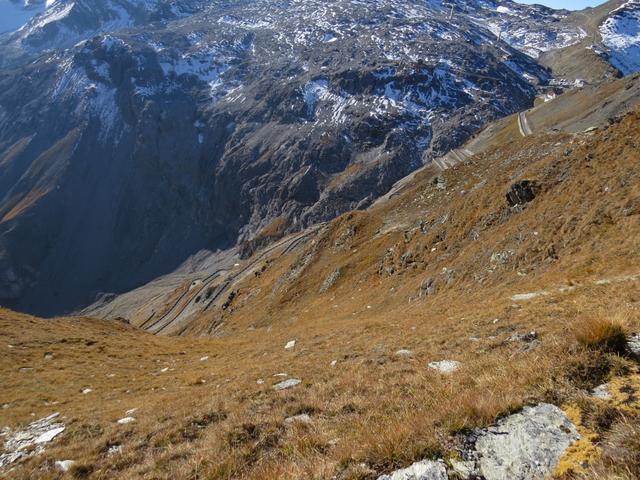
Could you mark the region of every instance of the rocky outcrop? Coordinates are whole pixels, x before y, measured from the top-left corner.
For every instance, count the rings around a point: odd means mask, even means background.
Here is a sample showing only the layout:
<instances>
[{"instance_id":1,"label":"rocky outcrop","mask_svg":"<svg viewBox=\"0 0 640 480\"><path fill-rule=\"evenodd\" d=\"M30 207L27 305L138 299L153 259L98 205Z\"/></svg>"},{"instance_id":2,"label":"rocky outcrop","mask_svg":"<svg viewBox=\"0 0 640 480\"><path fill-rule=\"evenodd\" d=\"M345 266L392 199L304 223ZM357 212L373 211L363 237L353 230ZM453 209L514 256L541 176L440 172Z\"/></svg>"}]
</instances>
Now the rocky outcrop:
<instances>
[{"instance_id":1,"label":"rocky outcrop","mask_svg":"<svg viewBox=\"0 0 640 480\"><path fill-rule=\"evenodd\" d=\"M336 269L327 276L323 282L320 288L319 293L323 293L327 291L332 288L341 276L341 269Z\"/></svg>"},{"instance_id":2,"label":"rocky outcrop","mask_svg":"<svg viewBox=\"0 0 640 480\"><path fill-rule=\"evenodd\" d=\"M561 409L553 405L543 403L532 407L525 407L522 412L501 419L492 427L475 431L466 439L468 446L462 453L464 461L455 463L454 468L464 478L470 479L479 476L487 480L542 480L552 474L563 454L569 446L580 438L576 427Z\"/></svg>"},{"instance_id":3,"label":"rocky outcrop","mask_svg":"<svg viewBox=\"0 0 640 480\"><path fill-rule=\"evenodd\" d=\"M532 201L536 196L539 191L539 187L536 182L528 180L523 180L513 184L506 196L509 206L514 207L518 205L524 205Z\"/></svg>"}]
</instances>

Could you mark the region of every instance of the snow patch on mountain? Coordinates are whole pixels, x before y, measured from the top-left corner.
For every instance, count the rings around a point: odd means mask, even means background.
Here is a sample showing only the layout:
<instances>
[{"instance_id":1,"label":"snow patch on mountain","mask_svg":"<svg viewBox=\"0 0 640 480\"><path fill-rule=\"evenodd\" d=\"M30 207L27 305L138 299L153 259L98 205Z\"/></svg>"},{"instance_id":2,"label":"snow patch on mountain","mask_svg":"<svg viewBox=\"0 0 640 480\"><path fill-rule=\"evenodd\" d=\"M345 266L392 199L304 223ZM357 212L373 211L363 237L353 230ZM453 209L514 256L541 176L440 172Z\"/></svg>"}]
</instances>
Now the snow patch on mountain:
<instances>
[{"instance_id":1,"label":"snow patch on mountain","mask_svg":"<svg viewBox=\"0 0 640 480\"><path fill-rule=\"evenodd\" d=\"M63 100L79 102L74 113L79 119L96 120L100 122L100 133L99 138L103 143L111 142L118 144L121 132L118 128L122 116L116 101L116 89L108 83L108 79L104 78L97 82L90 79L85 68L74 61L72 56L61 63L58 70L58 79L50 95L52 103ZM108 65L101 64L98 69L103 75L108 76Z\"/></svg>"},{"instance_id":2,"label":"snow patch on mountain","mask_svg":"<svg viewBox=\"0 0 640 480\"><path fill-rule=\"evenodd\" d=\"M603 23L600 28L603 43L610 51L610 58L613 65L626 75L640 71L640 0L630 0L616 10L612 11L609 17Z\"/></svg>"},{"instance_id":3,"label":"snow patch on mountain","mask_svg":"<svg viewBox=\"0 0 640 480\"><path fill-rule=\"evenodd\" d=\"M76 3L70 2L65 4L60 2L53 4L41 15L35 18L28 26L28 30L35 30L43 27L51 23L59 21L67 17Z\"/></svg>"}]
</instances>

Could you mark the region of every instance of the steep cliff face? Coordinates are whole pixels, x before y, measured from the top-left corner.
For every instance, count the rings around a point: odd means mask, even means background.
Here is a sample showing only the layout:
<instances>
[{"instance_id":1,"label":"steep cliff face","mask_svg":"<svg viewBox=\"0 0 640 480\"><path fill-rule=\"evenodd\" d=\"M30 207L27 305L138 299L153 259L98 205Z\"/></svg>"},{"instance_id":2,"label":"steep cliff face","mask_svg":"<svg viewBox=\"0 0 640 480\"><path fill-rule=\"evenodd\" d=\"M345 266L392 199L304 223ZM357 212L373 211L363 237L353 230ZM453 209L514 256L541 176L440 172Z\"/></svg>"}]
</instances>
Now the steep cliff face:
<instances>
[{"instance_id":1,"label":"steep cliff face","mask_svg":"<svg viewBox=\"0 0 640 480\"><path fill-rule=\"evenodd\" d=\"M579 40L585 33L567 21L567 13L512 3L462 2L452 9L437 2L371 1L150 2L57 0L17 31L2 37L2 57L7 59L0 75L0 232L2 300L15 307L45 314L68 310L91 302L98 292L123 292L170 270L197 250L224 248L276 231L280 235L367 205L390 188L395 181L461 143L488 122L533 104L537 85L547 83L551 77L530 55ZM528 31L524 44L518 32Z\"/></svg>"}]
</instances>

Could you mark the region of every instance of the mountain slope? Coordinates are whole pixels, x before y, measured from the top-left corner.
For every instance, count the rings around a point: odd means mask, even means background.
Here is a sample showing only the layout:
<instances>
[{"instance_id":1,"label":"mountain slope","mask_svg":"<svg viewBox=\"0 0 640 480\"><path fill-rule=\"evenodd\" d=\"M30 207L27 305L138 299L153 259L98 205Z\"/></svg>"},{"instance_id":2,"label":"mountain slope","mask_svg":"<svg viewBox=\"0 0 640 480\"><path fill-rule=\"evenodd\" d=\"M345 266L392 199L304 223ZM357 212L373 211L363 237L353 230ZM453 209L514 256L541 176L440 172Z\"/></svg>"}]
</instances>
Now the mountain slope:
<instances>
[{"instance_id":1,"label":"mountain slope","mask_svg":"<svg viewBox=\"0 0 640 480\"><path fill-rule=\"evenodd\" d=\"M372 203L402 177L460 145L488 122L531 106L540 87L552 81L548 71L529 56L583 40L585 33L568 12L506 2L460 2L452 9L438 2L371 1L207 2L102 2L57 0L18 31L5 36L0 56L12 59L0 74L0 301L15 308L45 314L69 311L95 301L96 295L126 292L175 269L196 252L230 248L240 242L243 257L284 235Z\"/></svg>"},{"instance_id":2,"label":"mountain slope","mask_svg":"<svg viewBox=\"0 0 640 480\"><path fill-rule=\"evenodd\" d=\"M238 248L216 253L202 253L192 258L177 270L131 292L116 297L108 296L82 312L87 315L105 318L125 318L133 324L154 333L170 334L185 333L203 316L214 315L213 325L217 325L227 314L228 301L235 298L240 285L248 279L260 278L262 271L283 255L300 251L311 244L316 249L326 225L322 224L274 242L268 247L260 250L245 262L237 262ZM369 210L386 209L391 201L413 186L417 179L457 164L474 154L480 154L490 149L513 141L514 136L520 137L519 122L524 115L528 126L536 133L559 131L579 133L590 128L607 126L612 119L624 114L640 102L640 79L637 75L603 84L569 91L553 100L541 103L526 112L503 119L489 126L459 149L423 167L395 184L388 194L377 200ZM289 273L279 273L278 284L290 275L298 276L297 268L304 269L307 265L303 259ZM444 200L435 203L447 206L449 202Z\"/></svg>"},{"instance_id":3,"label":"mountain slope","mask_svg":"<svg viewBox=\"0 0 640 480\"><path fill-rule=\"evenodd\" d=\"M501 141L502 136L517 131L515 124L502 121L486 150L441 172L434 164L422 170L398 195L364 212L351 212L315 229L305 241L287 251L276 249L252 268L228 296L189 325L192 333L216 334L216 338L152 336L120 323L77 318L44 320L0 310L3 388L0 413L3 438L11 438L32 422L57 412L65 430L38 454L24 459L2 474L10 478L49 478L61 475L55 461L76 461L68 475L90 478L234 478L259 480L316 478L371 479L426 458L444 458L450 474L465 448L465 433L536 402L552 402L574 422L581 435L550 468L557 478L581 474L592 480L608 475L631 480L640 467L632 456L619 458L637 443L639 364L630 356L584 346L591 325L625 319L628 333L639 332L640 262L638 241L640 114L637 110L603 128L581 133L548 132ZM524 194L517 206L507 194L523 179L535 185L533 198ZM456 371L444 375L427 365L444 360L461 362ZM604 383L609 399L591 396L592 389ZM301 381L282 391L274 388L285 379Z\"/></svg>"}]
</instances>

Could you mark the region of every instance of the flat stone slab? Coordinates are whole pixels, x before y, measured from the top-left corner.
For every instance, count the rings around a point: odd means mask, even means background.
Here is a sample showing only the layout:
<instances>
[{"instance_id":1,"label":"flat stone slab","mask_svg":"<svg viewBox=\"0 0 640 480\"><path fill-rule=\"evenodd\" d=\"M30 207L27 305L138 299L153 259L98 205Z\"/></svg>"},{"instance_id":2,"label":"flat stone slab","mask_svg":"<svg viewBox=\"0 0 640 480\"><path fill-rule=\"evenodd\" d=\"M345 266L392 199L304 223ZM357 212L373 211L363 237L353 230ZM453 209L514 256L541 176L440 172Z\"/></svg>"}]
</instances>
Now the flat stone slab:
<instances>
[{"instance_id":1,"label":"flat stone slab","mask_svg":"<svg viewBox=\"0 0 640 480\"><path fill-rule=\"evenodd\" d=\"M395 353L396 356L405 357L409 357L413 356L413 352L411 350L407 349L399 349L401 350L397 350Z\"/></svg>"},{"instance_id":2,"label":"flat stone slab","mask_svg":"<svg viewBox=\"0 0 640 480\"><path fill-rule=\"evenodd\" d=\"M424 460L413 464L410 467L392 472L391 474L379 476L377 480L447 480L448 478L445 463L440 460L436 461Z\"/></svg>"},{"instance_id":3,"label":"flat stone slab","mask_svg":"<svg viewBox=\"0 0 640 480\"><path fill-rule=\"evenodd\" d=\"M283 381L274 385L273 388L277 391L279 391L291 388L296 386L300 384L302 380L298 379L292 378Z\"/></svg>"},{"instance_id":4,"label":"flat stone slab","mask_svg":"<svg viewBox=\"0 0 640 480\"><path fill-rule=\"evenodd\" d=\"M51 441L65 430L65 425L55 421L59 416L58 412L48 416L31 423L23 429L14 431L10 429L3 430L1 436L4 437L4 449L5 453L0 454L0 469L1 469L23 458L43 453L45 444Z\"/></svg>"},{"instance_id":5,"label":"flat stone slab","mask_svg":"<svg viewBox=\"0 0 640 480\"><path fill-rule=\"evenodd\" d=\"M123 425L124 425L135 422L137 420L133 417L128 416L130 417L125 417L118 420L117 421L118 424Z\"/></svg>"}]
</instances>

